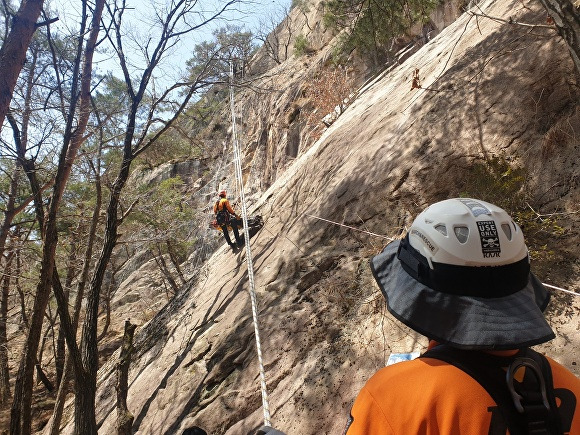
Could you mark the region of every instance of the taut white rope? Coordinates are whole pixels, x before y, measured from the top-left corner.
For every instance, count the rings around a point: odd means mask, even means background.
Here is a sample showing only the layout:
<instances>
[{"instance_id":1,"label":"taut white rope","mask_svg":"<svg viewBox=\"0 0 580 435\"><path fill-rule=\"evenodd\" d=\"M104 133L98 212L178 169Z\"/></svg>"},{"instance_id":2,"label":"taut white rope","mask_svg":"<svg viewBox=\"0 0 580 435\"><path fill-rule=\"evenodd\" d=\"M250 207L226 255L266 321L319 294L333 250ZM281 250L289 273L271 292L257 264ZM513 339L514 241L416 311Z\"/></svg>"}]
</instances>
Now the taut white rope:
<instances>
[{"instance_id":1,"label":"taut white rope","mask_svg":"<svg viewBox=\"0 0 580 435\"><path fill-rule=\"evenodd\" d=\"M381 238L386 239L390 241L394 241L395 239L390 237L371 232L354 227L343 224L326 219L316 216L305 213L306 216L323 221L339 226L354 230L371 235L372 236Z\"/></svg>"},{"instance_id":2,"label":"taut white rope","mask_svg":"<svg viewBox=\"0 0 580 435\"><path fill-rule=\"evenodd\" d=\"M564 289L562 288L551 285L550 284L542 283L545 286L549 288L550 288L576 296L580 296L580 293L577 293L573 291Z\"/></svg>"},{"instance_id":3,"label":"taut white rope","mask_svg":"<svg viewBox=\"0 0 580 435\"><path fill-rule=\"evenodd\" d=\"M234 79L233 63L230 63L230 73L231 77L230 90L230 97L232 120L232 129L234 156L234 160L237 180L239 189L243 223L247 265L249 282L249 290L251 302L256 345L259 365L264 423L267 426L271 426L270 421L270 415L263 360L262 355L260 339L256 297L255 292L254 276L249 234L247 216L247 211L244 194L241 164L240 152L237 138L233 83Z\"/></svg>"},{"instance_id":4,"label":"taut white rope","mask_svg":"<svg viewBox=\"0 0 580 435\"><path fill-rule=\"evenodd\" d=\"M323 221L330 223L334 225L343 227L365 233L375 237L378 237L392 241L396 239L389 237L380 234L374 233L350 226L336 222L316 216L305 213L305 217L306 216ZM580 296L580 294L573 291L564 289L559 287L544 283L541 283L547 287L553 289L570 294L576 296Z\"/></svg>"}]
</instances>

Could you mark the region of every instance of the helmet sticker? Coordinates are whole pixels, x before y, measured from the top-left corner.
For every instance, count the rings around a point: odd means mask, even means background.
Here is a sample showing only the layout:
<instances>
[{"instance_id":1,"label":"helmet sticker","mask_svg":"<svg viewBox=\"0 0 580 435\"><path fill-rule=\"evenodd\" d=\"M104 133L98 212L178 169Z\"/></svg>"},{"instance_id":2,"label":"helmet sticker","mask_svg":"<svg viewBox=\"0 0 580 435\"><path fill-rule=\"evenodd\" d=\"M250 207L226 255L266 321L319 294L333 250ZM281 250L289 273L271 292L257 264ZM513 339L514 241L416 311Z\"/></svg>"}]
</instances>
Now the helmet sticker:
<instances>
[{"instance_id":1,"label":"helmet sticker","mask_svg":"<svg viewBox=\"0 0 580 435\"><path fill-rule=\"evenodd\" d=\"M489 215L491 215L491 211L489 209L479 202L472 199L457 199L470 209L474 217L477 217L484 214Z\"/></svg>"},{"instance_id":2,"label":"helmet sticker","mask_svg":"<svg viewBox=\"0 0 580 435\"><path fill-rule=\"evenodd\" d=\"M491 221L477 221L478 230L480 235L483 257L486 258L500 257L501 251L498 233L497 228L495 223L492 219Z\"/></svg>"},{"instance_id":3,"label":"helmet sticker","mask_svg":"<svg viewBox=\"0 0 580 435\"><path fill-rule=\"evenodd\" d=\"M411 231L411 235L414 235L421 239L423 242L432 253L434 253L436 249L436 247L434 243L422 233L416 229L412 229Z\"/></svg>"}]
</instances>

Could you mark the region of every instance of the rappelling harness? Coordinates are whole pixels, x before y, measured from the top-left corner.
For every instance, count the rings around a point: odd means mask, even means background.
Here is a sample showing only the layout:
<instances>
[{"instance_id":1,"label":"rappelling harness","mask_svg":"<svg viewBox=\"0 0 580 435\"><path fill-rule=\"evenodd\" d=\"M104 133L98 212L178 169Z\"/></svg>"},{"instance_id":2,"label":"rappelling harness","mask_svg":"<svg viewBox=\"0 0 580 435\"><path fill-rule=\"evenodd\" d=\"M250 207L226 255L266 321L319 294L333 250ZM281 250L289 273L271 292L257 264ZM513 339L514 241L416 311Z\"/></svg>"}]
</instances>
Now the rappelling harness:
<instances>
[{"instance_id":1,"label":"rappelling harness","mask_svg":"<svg viewBox=\"0 0 580 435\"><path fill-rule=\"evenodd\" d=\"M217 223L221 226L230 224L230 213L227 209L225 201L224 202L222 206L222 209L220 211L220 207L221 199L219 199L216 203L216 208L217 212L216 215L216 219Z\"/></svg>"},{"instance_id":2,"label":"rappelling harness","mask_svg":"<svg viewBox=\"0 0 580 435\"><path fill-rule=\"evenodd\" d=\"M531 349L523 349L512 357L502 357L483 352L478 352L463 350L444 345L439 345L424 353L420 358L432 358L444 361L460 369L477 381L488 393L498 406L488 409L492 414L489 434L505 434L508 428L510 435L547 435L564 434L556 400L550 364L544 356ZM520 376L522 367L525 371L522 379Z\"/></svg>"}]
</instances>

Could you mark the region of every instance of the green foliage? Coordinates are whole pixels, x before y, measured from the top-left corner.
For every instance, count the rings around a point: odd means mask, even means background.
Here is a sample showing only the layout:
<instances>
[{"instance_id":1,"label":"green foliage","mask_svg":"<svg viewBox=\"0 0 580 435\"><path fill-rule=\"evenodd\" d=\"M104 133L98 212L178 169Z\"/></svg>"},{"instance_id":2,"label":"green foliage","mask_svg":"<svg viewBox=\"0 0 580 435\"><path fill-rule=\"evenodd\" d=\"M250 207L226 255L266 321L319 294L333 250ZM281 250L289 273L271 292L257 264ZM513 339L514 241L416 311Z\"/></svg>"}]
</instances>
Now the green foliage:
<instances>
[{"instance_id":1,"label":"green foliage","mask_svg":"<svg viewBox=\"0 0 580 435\"><path fill-rule=\"evenodd\" d=\"M531 209L529 208L519 210L512 214L512 216L525 233L528 238L535 238L539 236L546 235L557 237L564 235L565 229L559 225L559 221L556 217L552 215L543 216Z\"/></svg>"},{"instance_id":2,"label":"green foliage","mask_svg":"<svg viewBox=\"0 0 580 435\"><path fill-rule=\"evenodd\" d=\"M155 146L149 148L136 159L136 164L142 163L151 168L168 161L184 159L190 156L192 145L189 139L183 135L177 130L173 128L170 129L163 135L157 139Z\"/></svg>"},{"instance_id":3,"label":"green foliage","mask_svg":"<svg viewBox=\"0 0 580 435\"><path fill-rule=\"evenodd\" d=\"M234 71L238 76L243 74L247 63L257 48L253 41L253 34L239 26L229 24L214 31L211 39L193 46L192 56L187 62L188 74L193 86L199 90L190 105L173 125L163 136L158 139L156 145L145 150L136 160L136 164L152 168L167 161L204 156L204 143L196 138L209 126L216 115L227 103L229 95L230 66L233 65ZM118 93L125 87L121 86L116 87L114 81L109 80L105 83L107 92L100 95L99 103L112 112L115 101L124 102L126 97ZM117 161L116 154L105 157ZM116 137L112 132L107 132L107 137Z\"/></svg>"},{"instance_id":4,"label":"green foliage","mask_svg":"<svg viewBox=\"0 0 580 435\"><path fill-rule=\"evenodd\" d=\"M213 39L196 45L193 50L193 57L187 61L188 72L191 78L201 80L210 84L214 84L222 82L227 82L230 71L230 64L233 63L236 71L243 70L246 64L257 49L256 45L253 42L253 36L251 32L243 30L241 26L228 25L213 32Z\"/></svg>"},{"instance_id":5,"label":"green foliage","mask_svg":"<svg viewBox=\"0 0 580 435\"><path fill-rule=\"evenodd\" d=\"M310 9L308 5L308 0L292 0L291 4L291 8L298 8L305 13L307 13L311 10Z\"/></svg>"},{"instance_id":6,"label":"green foliage","mask_svg":"<svg viewBox=\"0 0 580 435\"><path fill-rule=\"evenodd\" d=\"M546 276L552 268L557 267L557 264L564 260L563 255L563 251L557 248L559 239L565 234L565 230L559 223L559 219L555 216L543 216L528 207L526 208L521 208L511 213L512 218L521 228L525 236L531 261L534 269L534 273L539 276Z\"/></svg>"},{"instance_id":7,"label":"green foliage","mask_svg":"<svg viewBox=\"0 0 580 435\"><path fill-rule=\"evenodd\" d=\"M32 195L29 183L22 170L14 173L15 165L14 159L0 158L0 212L5 213L9 204L9 196L11 188L12 177L17 176L17 186L14 198L14 207L18 207L26 201L30 199ZM29 228L35 224L36 219L33 205L32 203L13 218L12 222L15 226L14 231L26 233Z\"/></svg>"},{"instance_id":8,"label":"green foliage","mask_svg":"<svg viewBox=\"0 0 580 435\"><path fill-rule=\"evenodd\" d=\"M227 105L229 100L226 87L216 87L207 93L203 97L191 105L181 114L172 127L157 139L156 145L145 150L135 161L137 165L141 165L151 168L156 167L163 162L196 158L202 158L207 148L207 142L203 139L205 130L212 124L214 133L220 129L220 124L216 120L219 114Z\"/></svg>"},{"instance_id":9,"label":"green foliage","mask_svg":"<svg viewBox=\"0 0 580 435\"><path fill-rule=\"evenodd\" d=\"M3 171L0 171L0 210L4 211L8 200L8 193L10 190L11 179L9 174L13 174L15 164L13 160L0 157L0 167Z\"/></svg>"},{"instance_id":10,"label":"green foliage","mask_svg":"<svg viewBox=\"0 0 580 435\"><path fill-rule=\"evenodd\" d=\"M522 207L525 202L524 192L523 188L525 181L525 169L512 165L505 157L495 156L482 163L476 163L472 165L464 181L465 189L461 196L469 196L485 200L489 202L497 205L507 210L514 210Z\"/></svg>"},{"instance_id":11,"label":"green foliage","mask_svg":"<svg viewBox=\"0 0 580 435\"><path fill-rule=\"evenodd\" d=\"M296 37L294 44L294 54L298 57L299 57L307 53L309 49L309 44L308 40L304 35L300 34Z\"/></svg>"},{"instance_id":12,"label":"green foliage","mask_svg":"<svg viewBox=\"0 0 580 435\"><path fill-rule=\"evenodd\" d=\"M561 226L557 215L542 215L535 211L529 204L525 189L526 173L524 169L509 162L505 157L495 156L485 162L473 164L464 177L464 189L460 196L477 198L487 201L505 209L520 227L525 235L529 252L537 270L547 269L560 260L553 247L556 240L564 235L565 229Z\"/></svg>"},{"instance_id":13,"label":"green foliage","mask_svg":"<svg viewBox=\"0 0 580 435\"><path fill-rule=\"evenodd\" d=\"M348 56L349 52L346 47L350 44L348 40L349 36L348 34L341 34L337 39L337 43L333 46L331 52L330 61L334 67L348 64Z\"/></svg>"},{"instance_id":14,"label":"green foliage","mask_svg":"<svg viewBox=\"0 0 580 435\"><path fill-rule=\"evenodd\" d=\"M185 203L183 198L185 185L182 179L179 176L163 180L157 185L141 186L137 194L140 198L139 204L131 215L127 218L126 224L131 232L149 234L150 244L159 247L171 245L174 252L183 257L191 252L191 247L195 241L187 236L191 233L190 228L195 216L195 211Z\"/></svg>"},{"instance_id":15,"label":"green foliage","mask_svg":"<svg viewBox=\"0 0 580 435\"><path fill-rule=\"evenodd\" d=\"M329 0L323 22L327 27L336 31L348 30L346 34L340 38L339 49L341 53L349 53L356 49L362 54L378 64L385 60L390 53L393 38L405 35L415 23L426 23L432 10L439 4L441 0L406 0L394 2L390 0L357 0L353 1L335 0Z\"/></svg>"},{"instance_id":16,"label":"green foliage","mask_svg":"<svg viewBox=\"0 0 580 435\"><path fill-rule=\"evenodd\" d=\"M105 129L104 133L106 137L117 137L123 130L126 116L130 109L130 100L124 80L122 80L114 76L110 72L105 75L97 78L101 82L93 97L94 104L101 121L107 118L108 122L103 125ZM99 120L93 112L93 123L98 124Z\"/></svg>"},{"instance_id":17,"label":"green foliage","mask_svg":"<svg viewBox=\"0 0 580 435\"><path fill-rule=\"evenodd\" d=\"M203 128L207 127L212 121L217 113L221 111L227 105L227 100L223 98L214 98L216 94L214 92L213 95L207 95L202 99L197 102L188 109L187 114L190 117L196 120L196 124L198 124Z\"/></svg>"}]
</instances>

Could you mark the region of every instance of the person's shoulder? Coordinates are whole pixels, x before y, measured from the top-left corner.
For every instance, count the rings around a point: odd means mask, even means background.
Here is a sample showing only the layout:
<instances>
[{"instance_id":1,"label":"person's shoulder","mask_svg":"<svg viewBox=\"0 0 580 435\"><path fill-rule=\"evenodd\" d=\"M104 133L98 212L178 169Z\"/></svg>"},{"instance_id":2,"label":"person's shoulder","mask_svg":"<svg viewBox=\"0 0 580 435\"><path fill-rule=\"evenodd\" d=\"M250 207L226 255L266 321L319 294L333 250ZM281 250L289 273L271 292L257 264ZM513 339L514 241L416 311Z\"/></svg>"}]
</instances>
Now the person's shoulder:
<instances>
[{"instance_id":1,"label":"person's shoulder","mask_svg":"<svg viewBox=\"0 0 580 435\"><path fill-rule=\"evenodd\" d=\"M365 388L369 395L383 403L397 407L412 404L419 407L419 402L423 403L426 409L431 409L428 402L443 401L454 406L460 403L479 403L490 407L495 403L489 394L477 381L464 371L450 364L435 358L421 357L414 360L401 362L382 368L366 383Z\"/></svg>"},{"instance_id":2,"label":"person's shoulder","mask_svg":"<svg viewBox=\"0 0 580 435\"><path fill-rule=\"evenodd\" d=\"M429 358L424 358L420 357L410 361L399 362L381 369L372 376L368 383L384 384L387 383L393 385L400 383L403 385L407 382L428 383L448 382L447 376L456 374L457 368L440 360Z\"/></svg>"}]
</instances>

